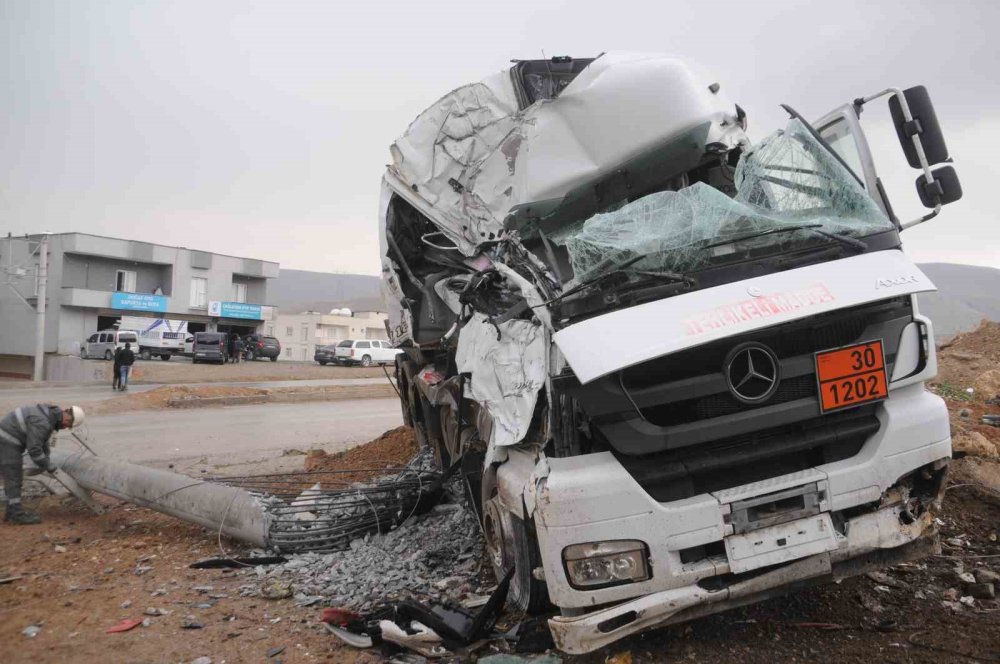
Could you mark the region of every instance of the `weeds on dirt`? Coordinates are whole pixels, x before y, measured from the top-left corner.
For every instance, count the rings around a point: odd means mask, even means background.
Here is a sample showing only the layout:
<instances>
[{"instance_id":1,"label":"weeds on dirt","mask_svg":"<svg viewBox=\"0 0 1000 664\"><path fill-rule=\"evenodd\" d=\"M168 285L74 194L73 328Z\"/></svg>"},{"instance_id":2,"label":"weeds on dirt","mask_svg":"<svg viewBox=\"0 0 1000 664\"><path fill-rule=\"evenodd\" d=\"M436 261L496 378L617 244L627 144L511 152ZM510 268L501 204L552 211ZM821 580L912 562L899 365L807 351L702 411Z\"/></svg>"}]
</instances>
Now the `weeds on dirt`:
<instances>
[{"instance_id":1,"label":"weeds on dirt","mask_svg":"<svg viewBox=\"0 0 1000 664\"><path fill-rule=\"evenodd\" d=\"M931 385L931 389L940 396L947 400L965 402L969 402L973 401L973 394L966 391L953 385L947 381L940 383Z\"/></svg>"}]
</instances>

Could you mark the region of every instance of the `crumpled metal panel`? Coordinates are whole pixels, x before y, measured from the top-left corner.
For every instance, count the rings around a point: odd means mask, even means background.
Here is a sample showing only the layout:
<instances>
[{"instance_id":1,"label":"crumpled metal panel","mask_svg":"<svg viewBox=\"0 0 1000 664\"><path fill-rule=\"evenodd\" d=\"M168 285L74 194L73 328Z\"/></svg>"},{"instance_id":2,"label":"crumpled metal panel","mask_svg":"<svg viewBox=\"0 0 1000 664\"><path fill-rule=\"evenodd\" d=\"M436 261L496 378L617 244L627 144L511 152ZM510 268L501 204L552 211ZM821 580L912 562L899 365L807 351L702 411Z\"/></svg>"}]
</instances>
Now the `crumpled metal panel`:
<instances>
[{"instance_id":1,"label":"crumpled metal panel","mask_svg":"<svg viewBox=\"0 0 1000 664\"><path fill-rule=\"evenodd\" d=\"M527 434L539 391L546 380L545 335L542 327L530 321L513 320L495 325L484 315L477 313L464 326L459 337L456 358L457 369L461 373L471 373L471 380L466 383L466 396L485 406L493 421L489 445L504 446L519 443Z\"/></svg>"},{"instance_id":2,"label":"crumpled metal panel","mask_svg":"<svg viewBox=\"0 0 1000 664\"><path fill-rule=\"evenodd\" d=\"M514 205L564 196L572 188L613 170L619 164L706 122L711 124L706 143L719 143L730 149L747 141L736 119L736 106L721 93L711 91L712 80L695 72L688 64L669 56L613 52L602 55L582 71L556 98L539 101L519 112L509 73L505 71L477 83L457 88L423 112L391 147L392 163L388 169L408 187L407 198L417 197L429 205L430 216L463 253L470 256L477 245L500 233L504 217Z\"/></svg>"}]
</instances>

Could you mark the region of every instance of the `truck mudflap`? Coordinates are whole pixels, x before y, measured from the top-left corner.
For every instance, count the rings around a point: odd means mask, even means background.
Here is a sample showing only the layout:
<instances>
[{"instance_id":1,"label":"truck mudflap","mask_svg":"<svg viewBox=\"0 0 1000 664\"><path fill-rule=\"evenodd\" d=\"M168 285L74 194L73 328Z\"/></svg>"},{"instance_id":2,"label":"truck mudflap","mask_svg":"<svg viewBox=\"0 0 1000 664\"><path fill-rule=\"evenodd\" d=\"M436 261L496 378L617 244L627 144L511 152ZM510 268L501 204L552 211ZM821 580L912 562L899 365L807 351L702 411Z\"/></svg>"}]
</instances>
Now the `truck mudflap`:
<instances>
[{"instance_id":1,"label":"truck mudflap","mask_svg":"<svg viewBox=\"0 0 1000 664\"><path fill-rule=\"evenodd\" d=\"M842 579L941 552L932 509L908 525L900 519L900 508L893 507L857 517L847 522L846 533L838 549L799 559L761 573L732 578L732 582L724 586L694 584L651 594L607 608L577 616L556 616L547 621L555 643L560 650L572 654L588 653L631 635L653 628L681 622L761 601L823 583ZM877 549L879 539L895 546Z\"/></svg>"}]
</instances>

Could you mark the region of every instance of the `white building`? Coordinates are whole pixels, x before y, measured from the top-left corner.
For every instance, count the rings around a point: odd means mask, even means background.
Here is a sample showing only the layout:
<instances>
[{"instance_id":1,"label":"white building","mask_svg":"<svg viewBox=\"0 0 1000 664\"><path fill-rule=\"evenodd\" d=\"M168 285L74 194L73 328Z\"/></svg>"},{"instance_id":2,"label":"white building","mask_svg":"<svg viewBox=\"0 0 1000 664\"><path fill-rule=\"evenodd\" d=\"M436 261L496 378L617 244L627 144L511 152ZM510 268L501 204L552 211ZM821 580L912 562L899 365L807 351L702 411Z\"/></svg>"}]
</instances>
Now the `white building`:
<instances>
[{"instance_id":1,"label":"white building","mask_svg":"<svg viewBox=\"0 0 1000 664\"><path fill-rule=\"evenodd\" d=\"M366 311L348 313L335 309L336 313L324 314L317 312L308 312L296 314L279 313L273 322L267 322L264 327L265 333L278 339L282 347L281 360L312 361L316 345L331 345L346 339L374 339L387 340L386 324L387 316L384 312Z\"/></svg>"},{"instance_id":2,"label":"white building","mask_svg":"<svg viewBox=\"0 0 1000 664\"><path fill-rule=\"evenodd\" d=\"M96 332L118 326L123 316L186 322L185 331L232 331L244 334L257 331L274 316L272 308L267 305L267 282L279 275L279 263L81 233L48 234L48 272L44 350L47 355L78 355L83 341ZM35 343L35 305L38 297L37 288L39 235L26 238L0 238L0 375L30 377Z\"/></svg>"}]
</instances>

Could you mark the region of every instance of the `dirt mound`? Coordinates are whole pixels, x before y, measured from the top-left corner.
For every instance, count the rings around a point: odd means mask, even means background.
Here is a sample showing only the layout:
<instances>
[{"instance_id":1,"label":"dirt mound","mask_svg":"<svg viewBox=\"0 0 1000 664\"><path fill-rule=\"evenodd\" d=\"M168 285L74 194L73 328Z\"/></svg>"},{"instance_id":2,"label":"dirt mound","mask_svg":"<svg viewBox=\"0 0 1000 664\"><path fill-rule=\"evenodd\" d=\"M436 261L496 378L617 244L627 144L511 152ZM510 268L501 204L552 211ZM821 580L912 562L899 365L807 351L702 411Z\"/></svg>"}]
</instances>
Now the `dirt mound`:
<instances>
[{"instance_id":1,"label":"dirt mound","mask_svg":"<svg viewBox=\"0 0 1000 664\"><path fill-rule=\"evenodd\" d=\"M984 320L976 330L956 336L951 342L940 346L938 356L939 372L935 380L930 383L930 388L945 399L950 415L954 451L958 454L985 457L1000 457L1000 429L981 422L982 415L1000 413L1000 323Z\"/></svg>"},{"instance_id":2,"label":"dirt mound","mask_svg":"<svg viewBox=\"0 0 1000 664\"><path fill-rule=\"evenodd\" d=\"M324 472L350 470L357 470L358 472L339 475L338 480L349 482L366 480L376 474L382 474L385 468L398 468L406 465L419 452L419 446L411 428L403 426L386 432L371 442L331 455L322 450L310 450L304 461L306 472Z\"/></svg>"},{"instance_id":3,"label":"dirt mound","mask_svg":"<svg viewBox=\"0 0 1000 664\"><path fill-rule=\"evenodd\" d=\"M255 388L228 386L213 387L209 386L190 387L186 386L165 386L144 392L128 394L119 398L94 403L86 407L87 412L93 414L112 414L147 409L166 408L171 399L216 397L223 396L246 396L267 394L268 390L261 388Z\"/></svg>"},{"instance_id":4,"label":"dirt mound","mask_svg":"<svg viewBox=\"0 0 1000 664\"><path fill-rule=\"evenodd\" d=\"M949 342L940 346L938 355L939 367L938 381L962 388L972 387L978 378L986 372L1000 368L1000 323L984 320L975 330L958 335Z\"/></svg>"}]
</instances>

